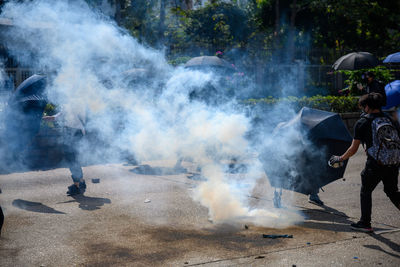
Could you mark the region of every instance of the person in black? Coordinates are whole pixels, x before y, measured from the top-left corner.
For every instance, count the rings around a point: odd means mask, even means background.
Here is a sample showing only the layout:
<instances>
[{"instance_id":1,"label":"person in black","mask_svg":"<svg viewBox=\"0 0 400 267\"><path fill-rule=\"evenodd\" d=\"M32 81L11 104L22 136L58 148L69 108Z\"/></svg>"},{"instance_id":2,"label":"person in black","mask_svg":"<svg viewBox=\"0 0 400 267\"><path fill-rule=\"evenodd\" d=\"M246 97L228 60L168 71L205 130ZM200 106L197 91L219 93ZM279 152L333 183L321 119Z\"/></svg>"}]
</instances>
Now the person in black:
<instances>
[{"instance_id":1,"label":"person in black","mask_svg":"<svg viewBox=\"0 0 400 267\"><path fill-rule=\"evenodd\" d=\"M1 232L4 221L4 216L1 206L0 207L0 235L1 237ZM0 188L0 192L1 194L1 190Z\"/></svg>"},{"instance_id":2,"label":"person in black","mask_svg":"<svg viewBox=\"0 0 400 267\"><path fill-rule=\"evenodd\" d=\"M382 98L382 102L381 105L382 107L386 106L386 98L387 100L385 89L383 83L380 82L375 79L375 75L374 72L369 71L364 74L364 76L366 80L367 85L366 86L364 89L366 94L373 93L377 93L381 94Z\"/></svg>"},{"instance_id":3,"label":"person in black","mask_svg":"<svg viewBox=\"0 0 400 267\"><path fill-rule=\"evenodd\" d=\"M361 173L361 179L362 183L360 195L361 205L361 218L359 222L351 224L352 229L365 232L372 232L371 223L372 199L372 192L381 180L384 185L384 191L396 207L400 210L400 193L398 189L398 180L399 166L387 166L379 164L373 157L367 154L367 159L364 170ZM356 122L354 132L354 137L351 145L343 155L339 156L332 156L330 160L331 165L348 159L356 153L361 142L368 149L373 145L372 126L372 122L374 118L386 116L390 118L381 111L382 96L377 93L370 93L370 94L362 96L359 101L359 105L367 115L364 115ZM398 128L396 129L400 132Z\"/></svg>"}]
</instances>

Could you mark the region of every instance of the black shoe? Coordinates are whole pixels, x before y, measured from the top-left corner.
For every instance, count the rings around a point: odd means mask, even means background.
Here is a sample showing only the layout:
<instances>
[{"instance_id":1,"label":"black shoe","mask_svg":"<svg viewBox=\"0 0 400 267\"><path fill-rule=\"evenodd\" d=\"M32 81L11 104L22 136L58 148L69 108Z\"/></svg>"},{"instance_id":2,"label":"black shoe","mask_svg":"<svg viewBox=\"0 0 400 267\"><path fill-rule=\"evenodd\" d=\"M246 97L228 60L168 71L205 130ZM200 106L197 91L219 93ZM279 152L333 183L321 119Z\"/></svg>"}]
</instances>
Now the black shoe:
<instances>
[{"instance_id":1,"label":"black shoe","mask_svg":"<svg viewBox=\"0 0 400 267\"><path fill-rule=\"evenodd\" d=\"M79 189L81 194L84 194L86 190L86 184L84 180L83 182L79 182Z\"/></svg>"},{"instance_id":2,"label":"black shoe","mask_svg":"<svg viewBox=\"0 0 400 267\"><path fill-rule=\"evenodd\" d=\"M309 202L317 205L323 206L324 204L324 202L320 200L319 196L317 195L319 194L310 194L309 198Z\"/></svg>"},{"instance_id":3,"label":"black shoe","mask_svg":"<svg viewBox=\"0 0 400 267\"><path fill-rule=\"evenodd\" d=\"M68 187L67 195L70 196L77 195L81 193L81 191L79 187L74 184L72 184L72 185Z\"/></svg>"},{"instance_id":4,"label":"black shoe","mask_svg":"<svg viewBox=\"0 0 400 267\"><path fill-rule=\"evenodd\" d=\"M373 232L373 229L370 224L366 224L360 221L356 223L352 223L351 226L352 229L358 231L369 233Z\"/></svg>"}]
</instances>

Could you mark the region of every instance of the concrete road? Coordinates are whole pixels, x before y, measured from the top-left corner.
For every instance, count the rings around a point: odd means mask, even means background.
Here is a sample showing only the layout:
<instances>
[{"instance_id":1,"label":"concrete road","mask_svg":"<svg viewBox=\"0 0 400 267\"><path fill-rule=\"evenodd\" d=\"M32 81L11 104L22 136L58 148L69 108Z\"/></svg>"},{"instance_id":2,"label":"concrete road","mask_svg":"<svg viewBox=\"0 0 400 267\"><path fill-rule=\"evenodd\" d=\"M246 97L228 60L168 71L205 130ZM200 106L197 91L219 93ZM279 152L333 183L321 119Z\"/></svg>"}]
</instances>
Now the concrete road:
<instances>
[{"instance_id":1,"label":"concrete road","mask_svg":"<svg viewBox=\"0 0 400 267\"><path fill-rule=\"evenodd\" d=\"M400 266L400 214L383 192L382 183L378 186L373 195L373 226L376 231L372 235L352 231L348 225L360 217L359 201L360 175L366 157L361 150L350 161L344 178L327 185L319 195L326 205L321 207L308 203L306 196L288 191L283 191L283 205L302 212L305 217L304 222L285 229L262 228L250 225L247 229L243 226L216 225L208 220L208 210L192 200L191 195L199 181L188 178L188 173L177 173L172 171L173 162L149 162L153 174L132 172L135 166L115 164L84 167L88 188L84 196L68 197L65 193L70 181L68 169L61 169L0 175L0 186L3 192L0 196L0 202L6 217L0 242L0 266L191 266L195 265L214 266L380 266ZM272 192L265 177L249 199L255 206L272 207ZM288 234L294 237L275 239L263 238L263 234ZM100 178L100 183L92 183L91 178ZM161 176L158 171L165 171Z\"/></svg>"}]
</instances>

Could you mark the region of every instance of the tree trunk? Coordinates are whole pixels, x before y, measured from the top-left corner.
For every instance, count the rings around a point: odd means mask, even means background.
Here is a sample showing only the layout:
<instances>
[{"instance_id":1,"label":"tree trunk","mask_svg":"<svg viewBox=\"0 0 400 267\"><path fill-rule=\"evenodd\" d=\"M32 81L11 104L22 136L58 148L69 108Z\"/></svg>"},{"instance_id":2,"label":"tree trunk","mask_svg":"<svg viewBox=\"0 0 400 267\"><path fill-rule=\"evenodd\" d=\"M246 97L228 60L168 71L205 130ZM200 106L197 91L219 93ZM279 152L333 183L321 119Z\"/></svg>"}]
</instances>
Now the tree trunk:
<instances>
[{"instance_id":1,"label":"tree trunk","mask_svg":"<svg viewBox=\"0 0 400 267\"><path fill-rule=\"evenodd\" d=\"M159 30L159 43L160 45L164 45L164 41L165 25L165 11L166 5L165 1L167 0L160 0L160 13Z\"/></svg>"},{"instance_id":2,"label":"tree trunk","mask_svg":"<svg viewBox=\"0 0 400 267\"><path fill-rule=\"evenodd\" d=\"M291 13L289 29L288 38L288 61L292 62L294 60L295 44L294 35L295 37L295 27L296 17L298 10L297 4L297 0L293 0L291 7Z\"/></svg>"},{"instance_id":3,"label":"tree trunk","mask_svg":"<svg viewBox=\"0 0 400 267\"><path fill-rule=\"evenodd\" d=\"M275 34L276 38L278 38L280 27L280 1L278 0L276 0L275 5L275 29L274 36Z\"/></svg>"},{"instance_id":4,"label":"tree trunk","mask_svg":"<svg viewBox=\"0 0 400 267\"><path fill-rule=\"evenodd\" d=\"M279 35L280 29L280 2L281 1L277 0L275 2L275 21L274 38L273 48L275 51L274 55L275 53L276 55L280 45L280 33ZM281 58L279 55L278 58Z\"/></svg>"},{"instance_id":5,"label":"tree trunk","mask_svg":"<svg viewBox=\"0 0 400 267\"><path fill-rule=\"evenodd\" d=\"M193 0L184 0L185 4L185 10L192 10L193 8Z\"/></svg>"},{"instance_id":6,"label":"tree trunk","mask_svg":"<svg viewBox=\"0 0 400 267\"><path fill-rule=\"evenodd\" d=\"M121 12L124 7L124 1L122 0L115 0L114 5L115 3L115 17L114 15L115 20L119 26L120 25L121 25L122 20L122 16Z\"/></svg>"}]
</instances>

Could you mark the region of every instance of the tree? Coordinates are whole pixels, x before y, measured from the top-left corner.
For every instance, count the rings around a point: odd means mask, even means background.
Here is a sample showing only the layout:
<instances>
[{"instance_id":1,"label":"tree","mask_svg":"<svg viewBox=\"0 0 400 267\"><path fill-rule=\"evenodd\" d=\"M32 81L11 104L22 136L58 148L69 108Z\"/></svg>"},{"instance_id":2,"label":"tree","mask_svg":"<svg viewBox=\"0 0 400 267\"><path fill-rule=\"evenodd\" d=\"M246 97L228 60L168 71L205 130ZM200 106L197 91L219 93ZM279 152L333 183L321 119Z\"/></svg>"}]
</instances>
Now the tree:
<instances>
[{"instance_id":1,"label":"tree","mask_svg":"<svg viewBox=\"0 0 400 267\"><path fill-rule=\"evenodd\" d=\"M400 8L400 1L373 1L351 0L326 0L314 3L312 9L318 26L315 31L315 43L319 46L324 46L341 50L369 51L377 54L384 55L388 50L397 51L400 38L400 28L398 11Z\"/></svg>"},{"instance_id":2,"label":"tree","mask_svg":"<svg viewBox=\"0 0 400 267\"><path fill-rule=\"evenodd\" d=\"M231 3L227 3L222 1L215 0L207 4L203 7L195 10L187 11L185 14L188 19L184 26L188 41L196 45L205 47L211 54L218 50L223 50L231 48L235 46L241 46L245 43L249 33L247 22L248 19L246 13L236 5Z\"/></svg>"}]
</instances>

